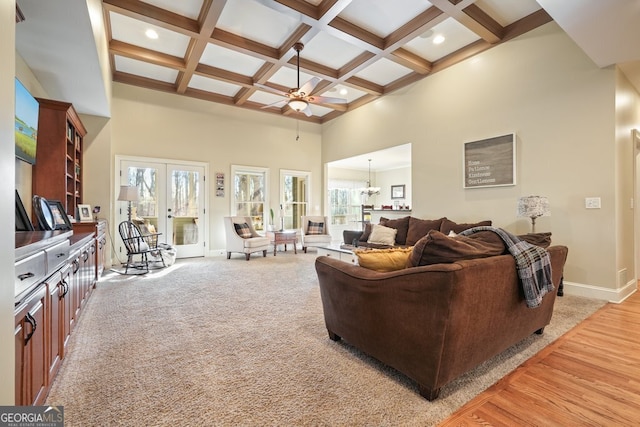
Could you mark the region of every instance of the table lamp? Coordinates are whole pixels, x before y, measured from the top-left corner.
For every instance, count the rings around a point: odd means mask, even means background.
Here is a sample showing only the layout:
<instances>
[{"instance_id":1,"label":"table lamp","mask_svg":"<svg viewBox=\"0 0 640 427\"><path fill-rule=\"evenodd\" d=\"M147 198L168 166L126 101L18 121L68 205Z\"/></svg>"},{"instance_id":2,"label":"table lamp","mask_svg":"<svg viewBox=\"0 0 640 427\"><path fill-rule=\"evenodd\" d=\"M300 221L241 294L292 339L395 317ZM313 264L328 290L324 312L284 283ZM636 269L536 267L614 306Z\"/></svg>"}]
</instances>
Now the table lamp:
<instances>
[{"instance_id":1,"label":"table lamp","mask_svg":"<svg viewBox=\"0 0 640 427\"><path fill-rule=\"evenodd\" d=\"M131 221L132 215L132 202L137 202L139 199L138 191L137 187L129 186L120 186L120 192L118 196L118 201L128 201L128 207L127 211L128 215L128 221Z\"/></svg>"},{"instance_id":2,"label":"table lamp","mask_svg":"<svg viewBox=\"0 0 640 427\"><path fill-rule=\"evenodd\" d=\"M519 198L518 203L517 215L520 217L526 217L531 218L532 226L532 233L535 233L535 222L538 217L545 216L551 216L548 199L547 197L539 196L527 196Z\"/></svg>"}]
</instances>

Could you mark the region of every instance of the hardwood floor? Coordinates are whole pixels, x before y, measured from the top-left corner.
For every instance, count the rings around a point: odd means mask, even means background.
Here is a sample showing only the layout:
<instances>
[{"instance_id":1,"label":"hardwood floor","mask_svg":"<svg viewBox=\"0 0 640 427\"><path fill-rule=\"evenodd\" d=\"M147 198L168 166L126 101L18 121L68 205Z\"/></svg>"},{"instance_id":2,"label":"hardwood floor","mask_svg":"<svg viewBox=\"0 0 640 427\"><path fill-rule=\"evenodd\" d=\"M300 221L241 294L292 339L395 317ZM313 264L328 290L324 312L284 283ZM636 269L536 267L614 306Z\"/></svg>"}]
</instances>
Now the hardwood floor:
<instances>
[{"instance_id":1,"label":"hardwood floor","mask_svg":"<svg viewBox=\"0 0 640 427\"><path fill-rule=\"evenodd\" d=\"M440 426L618 426L636 426L640 424L640 291L635 293L621 304L608 304L501 380L471 401L443 422Z\"/></svg>"}]
</instances>

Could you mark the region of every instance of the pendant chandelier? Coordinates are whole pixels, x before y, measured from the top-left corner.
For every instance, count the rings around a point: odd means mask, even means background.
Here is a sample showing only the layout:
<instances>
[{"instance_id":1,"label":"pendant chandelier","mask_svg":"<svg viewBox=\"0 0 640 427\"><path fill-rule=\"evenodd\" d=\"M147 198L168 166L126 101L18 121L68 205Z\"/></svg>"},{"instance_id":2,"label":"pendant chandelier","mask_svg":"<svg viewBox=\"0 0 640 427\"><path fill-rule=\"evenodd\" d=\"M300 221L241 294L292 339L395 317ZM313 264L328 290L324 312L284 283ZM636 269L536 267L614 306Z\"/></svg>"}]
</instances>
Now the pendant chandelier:
<instances>
[{"instance_id":1,"label":"pendant chandelier","mask_svg":"<svg viewBox=\"0 0 640 427\"><path fill-rule=\"evenodd\" d=\"M379 195L380 193L380 188L378 187L372 187L371 184L371 159L368 159L369 165L369 172L368 176L369 178L367 182L367 188L362 189L361 191L361 195L363 195L367 197L369 197L373 195Z\"/></svg>"}]
</instances>

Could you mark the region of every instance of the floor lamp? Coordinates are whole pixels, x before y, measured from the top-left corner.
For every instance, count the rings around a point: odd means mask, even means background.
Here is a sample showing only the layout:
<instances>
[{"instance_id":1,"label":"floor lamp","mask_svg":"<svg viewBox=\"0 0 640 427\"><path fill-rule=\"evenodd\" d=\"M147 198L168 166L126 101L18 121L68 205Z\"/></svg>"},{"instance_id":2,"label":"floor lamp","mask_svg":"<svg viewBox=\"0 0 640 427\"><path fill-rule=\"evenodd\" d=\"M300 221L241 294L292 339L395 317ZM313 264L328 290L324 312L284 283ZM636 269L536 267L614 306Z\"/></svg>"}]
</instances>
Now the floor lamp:
<instances>
[{"instance_id":1,"label":"floor lamp","mask_svg":"<svg viewBox=\"0 0 640 427\"><path fill-rule=\"evenodd\" d=\"M118 197L118 201L127 201L128 203L127 214L128 212L128 221L131 222L132 216L132 202L136 202L140 200L139 199L138 191L137 187L129 186L120 186L120 192Z\"/></svg>"}]
</instances>

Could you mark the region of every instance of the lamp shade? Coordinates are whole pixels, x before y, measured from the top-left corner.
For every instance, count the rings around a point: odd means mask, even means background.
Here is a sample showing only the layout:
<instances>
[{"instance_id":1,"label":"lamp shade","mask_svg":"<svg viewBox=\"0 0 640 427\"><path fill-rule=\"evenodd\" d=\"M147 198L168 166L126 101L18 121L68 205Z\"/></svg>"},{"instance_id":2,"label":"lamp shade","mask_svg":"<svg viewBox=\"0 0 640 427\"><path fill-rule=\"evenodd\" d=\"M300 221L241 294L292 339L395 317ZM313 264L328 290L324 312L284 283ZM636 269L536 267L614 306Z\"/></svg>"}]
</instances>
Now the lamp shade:
<instances>
[{"instance_id":1,"label":"lamp shade","mask_svg":"<svg viewBox=\"0 0 640 427\"><path fill-rule=\"evenodd\" d=\"M307 108L308 104L305 100L297 99L293 99L288 102L289 107L299 112L304 110Z\"/></svg>"},{"instance_id":2,"label":"lamp shade","mask_svg":"<svg viewBox=\"0 0 640 427\"><path fill-rule=\"evenodd\" d=\"M548 197L538 196L527 196L519 198L518 203L517 215L520 217L537 218L543 216L551 216L549 205Z\"/></svg>"},{"instance_id":3,"label":"lamp shade","mask_svg":"<svg viewBox=\"0 0 640 427\"><path fill-rule=\"evenodd\" d=\"M129 186L121 186L120 188L120 192L118 196L118 201L129 201L134 202L139 200L138 189L137 187Z\"/></svg>"}]
</instances>

